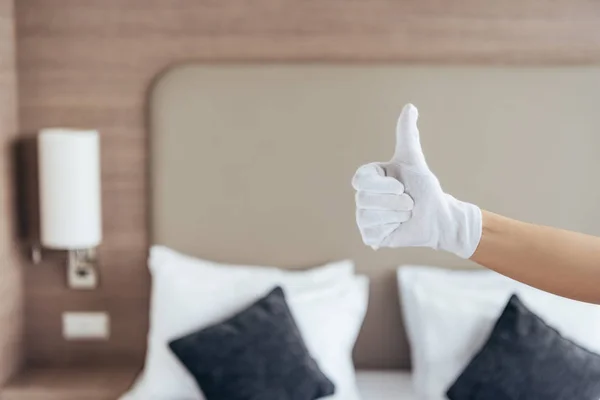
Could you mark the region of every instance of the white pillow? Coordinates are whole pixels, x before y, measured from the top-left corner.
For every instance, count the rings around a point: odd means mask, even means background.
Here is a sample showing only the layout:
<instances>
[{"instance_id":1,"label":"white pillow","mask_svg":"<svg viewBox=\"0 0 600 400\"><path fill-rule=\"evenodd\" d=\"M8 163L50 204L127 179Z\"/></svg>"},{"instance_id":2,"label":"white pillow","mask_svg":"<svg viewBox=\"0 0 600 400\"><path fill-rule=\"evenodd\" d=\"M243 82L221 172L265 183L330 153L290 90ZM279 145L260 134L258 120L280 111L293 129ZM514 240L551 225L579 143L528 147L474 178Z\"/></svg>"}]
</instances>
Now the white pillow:
<instances>
[{"instance_id":1,"label":"white pillow","mask_svg":"<svg viewBox=\"0 0 600 400\"><path fill-rule=\"evenodd\" d=\"M225 265L186 256L164 247L156 246L151 249L149 264L152 277L152 289L147 353L144 369L131 390L121 400L196 400L204 398L192 377L171 352L167 342L191 332L219 322L247 307L278 285L284 289L290 307L309 350L324 372L336 386L336 395L330 398L349 400L358 399L351 356L353 346L365 315L368 299L368 279L354 276L354 264L350 261L342 261L305 271L287 271L271 267L241 266Z\"/></svg>"},{"instance_id":2,"label":"white pillow","mask_svg":"<svg viewBox=\"0 0 600 400\"><path fill-rule=\"evenodd\" d=\"M335 385L335 395L325 398L331 400L360 400L352 357L352 352L367 309L369 281L367 277L359 275L344 283L328 288L307 291L303 293L293 294L288 297L290 308L304 340L311 354L316 360L323 372Z\"/></svg>"},{"instance_id":3,"label":"white pillow","mask_svg":"<svg viewBox=\"0 0 600 400\"><path fill-rule=\"evenodd\" d=\"M404 318L411 349L413 369L413 382L418 395L425 400L437 400L446 399L445 393L486 341L511 294L516 293L530 309L568 338L591 351L600 352L600 307L559 297L530 287L491 271L482 270L462 271L416 266L405 266L398 269L398 278Z\"/></svg>"}]
</instances>

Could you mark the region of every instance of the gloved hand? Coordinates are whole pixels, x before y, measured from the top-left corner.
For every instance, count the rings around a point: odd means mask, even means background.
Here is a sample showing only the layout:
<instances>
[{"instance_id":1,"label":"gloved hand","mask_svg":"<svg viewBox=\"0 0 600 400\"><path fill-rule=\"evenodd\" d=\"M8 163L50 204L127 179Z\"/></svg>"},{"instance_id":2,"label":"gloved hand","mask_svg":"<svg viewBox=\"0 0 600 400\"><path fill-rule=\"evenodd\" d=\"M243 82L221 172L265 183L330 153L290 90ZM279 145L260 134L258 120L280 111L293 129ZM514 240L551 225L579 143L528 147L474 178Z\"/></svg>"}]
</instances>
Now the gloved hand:
<instances>
[{"instance_id":1,"label":"gloved hand","mask_svg":"<svg viewBox=\"0 0 600 400\"><path fill-rule=\"evenodd\" d=\"M428 167L421 147L417 125L418 111L411 103L404 107L398 121L396 136L396 147L394 157L388 163L372 163L361 166L357 171L352 182L356 192L357 221L364 243L374 248L385 247L428 247L451 252L463 258L470 258L478 246L482 232L482 215L479 207L458 200L444 192L437 178Z\"/></svg>"}]
</instances>

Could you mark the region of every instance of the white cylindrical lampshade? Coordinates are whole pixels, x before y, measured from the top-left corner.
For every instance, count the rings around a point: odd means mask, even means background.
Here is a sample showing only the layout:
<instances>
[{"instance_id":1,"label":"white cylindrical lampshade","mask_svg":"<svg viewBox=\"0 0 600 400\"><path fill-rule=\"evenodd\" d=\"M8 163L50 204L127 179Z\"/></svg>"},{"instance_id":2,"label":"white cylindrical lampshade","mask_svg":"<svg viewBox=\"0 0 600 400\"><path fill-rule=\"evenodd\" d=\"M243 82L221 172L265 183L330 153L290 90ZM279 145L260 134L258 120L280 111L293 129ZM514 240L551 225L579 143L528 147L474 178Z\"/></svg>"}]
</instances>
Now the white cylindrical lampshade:
<instances>
[{"instance_id":1,"label":"white cylindrical lampshade","mask_svg":"<svg viewBox=\"0 0 600 400\"><path fill-rule=\"evenodd\" d=\"M42 246L53 249L72 250L92 248L100 244L102 238L101 217L100 159L99 136L97 131L55 128L42 130L39 134L38 145L41 239Z\"/></svg>"}]
</instances>

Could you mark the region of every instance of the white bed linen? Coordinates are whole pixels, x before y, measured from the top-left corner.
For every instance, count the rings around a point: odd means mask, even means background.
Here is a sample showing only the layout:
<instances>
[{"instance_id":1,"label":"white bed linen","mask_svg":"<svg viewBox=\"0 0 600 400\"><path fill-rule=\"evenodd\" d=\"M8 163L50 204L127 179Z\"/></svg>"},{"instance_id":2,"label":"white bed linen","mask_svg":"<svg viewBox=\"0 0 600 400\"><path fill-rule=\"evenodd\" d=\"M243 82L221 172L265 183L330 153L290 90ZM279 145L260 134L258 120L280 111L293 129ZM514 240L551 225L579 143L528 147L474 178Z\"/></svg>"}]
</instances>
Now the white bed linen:
<instances>
[{"instance_id":1,"label":"white bed linen","mask_svg":"<svg viewBox=\"0 0 600 400\"><path fill-rule=\"evenodd\" d=\"M417 400L417 396L413 389L410 372L406 371L366 371L357 371L357 383L363 400Z\"/></svg>"},{"instance_id":2,"label":"white bed linen","mask_svg":"<svg viewBox=\"0 0 600 400\"><path fill-rule=\"evenodd\" d=\"M150 327L148 335L148 348L144 369L130 391L120 400L157 400L172 399L177 400L204 399L193 378L169 349L168 342L176 338L219 322L247 307L276 286L280 286L285 290L288 304L308 349L313 354L321 369L336 386L336 394L327 399L346 400L359 400L352 357L352 350L367 308L368 298L368 279L354 274L354 264L350 261L342 261L303 271L282 270L277 268L269 267L218 264L186 255L162 246L153 246L150 253L149 267L152 277L152 294L150 312Z\"/></svg>"},{"instance_id":3,"label":"white bed linen","mask_svg":"<svg viewBox=\"0 0 600 400\"><path fill-rule=\"evenodd\" d=\"M489 270L452 270L435 267L415 266L403 266L398 269L399 290L401 294L403 313L411 351L412 373L416 391L423 400L443 400L447 398L445 393L485 343L510 297L514 293L518 295L525 305L563 335L583 347L594 352L600 352L600 309L594 305L567 299L539 290L515 281Z\"/></svg>"}]
</instances>

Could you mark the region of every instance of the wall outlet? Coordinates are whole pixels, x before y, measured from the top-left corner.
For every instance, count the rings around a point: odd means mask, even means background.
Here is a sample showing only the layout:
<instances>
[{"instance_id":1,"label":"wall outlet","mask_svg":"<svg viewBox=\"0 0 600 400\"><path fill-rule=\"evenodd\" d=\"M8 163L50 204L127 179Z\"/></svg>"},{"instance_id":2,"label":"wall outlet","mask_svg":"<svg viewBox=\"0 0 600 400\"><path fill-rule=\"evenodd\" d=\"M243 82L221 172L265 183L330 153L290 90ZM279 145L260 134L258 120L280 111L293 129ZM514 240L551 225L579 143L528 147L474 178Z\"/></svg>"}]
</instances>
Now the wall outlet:
<instances>
[{"instance_id":1,"label":"wall outlet","mask_svg":"<svg viewBox=\"0 0 600 400\"><path fill-rule=\"evenodd\" d=\"M68 284L69 288L73 289L88 290L95 289L98 285L98 274L96 270L93 266L89 265L77 265L73 262L74 263L69 263L68 270Z\"/></svg>"},{"instance_id":2,"label":"wall outlet","mask_svg":"<svg viewBox=\"0 0 600 400\"><path fill-rule=\"evenodd\" d=\"M104 312L64 312L62 315L62 327L63 337L67 340L108 340L110 335L110 321L108 313Z\"/></svg>"}]
</instances>

